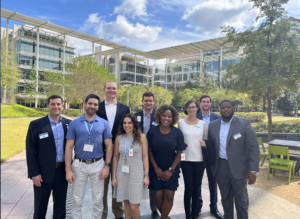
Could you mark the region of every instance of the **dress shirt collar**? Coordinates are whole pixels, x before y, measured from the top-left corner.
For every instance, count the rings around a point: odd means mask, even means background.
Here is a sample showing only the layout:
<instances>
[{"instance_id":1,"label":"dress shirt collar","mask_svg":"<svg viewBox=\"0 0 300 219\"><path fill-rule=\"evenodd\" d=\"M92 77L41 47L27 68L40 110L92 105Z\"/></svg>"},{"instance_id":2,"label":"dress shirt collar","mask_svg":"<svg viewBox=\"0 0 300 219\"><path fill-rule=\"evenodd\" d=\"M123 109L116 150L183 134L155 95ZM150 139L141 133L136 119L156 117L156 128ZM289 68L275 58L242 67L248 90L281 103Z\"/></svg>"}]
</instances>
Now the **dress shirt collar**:
<instances>
[{"instance_id":1,"label":"dress shirt collar","mask_svg":"<svg viewBox=\"0 0 300 219\"><path fill-rule=\"evenodd\" d=\"M147 117L150 117L151 113L152 115L153 109L151 112L149 116L147 116L147 114L143 108L143 115Z\"/></svg>"},{"instance_id":2,"label":"dress shirt collar","mask_svg":"<svg viewBox=\"0 0 300 219\"><path fill-rule=\"evenodd\" d=\"M105 105L109 105L112 106L117 105L117 101L116 100L113 104L109 104L105 99Z\"/></svg>"},{"instance_id":3,"label":"dress shirt collar","mask_svg":"<svg viewBox=\"0 0 300 219\"><path fill-rule=\"evenodd\" d=\"M202 113L202 117L207 117L203 115L203 112L200 113ZM206 116L210 117L210 111L209 114Z\"/></svg>"},{"instance_id":4,"label":"dress shirt collar","mask_svg":"<svg viewBox=\"0 0 300 219\"><path fill-rule=\"evenodd\" d=\"M226 123L221 119L221 123L224 124L231 124L232 120L233 120L234 116L233 116L230 121Z\"/></svg>"},{"instance_id":5,"label":"dress shirt collar","mask_svg":"<svg viewBox=\"0 0 300 219\"><path fill-rule=\"evenodd\" d=\"M56 123L51 117L49 113L48 116L50 123L55 123L56 125ZM57 123L60 123L62 120L62 118L61 115Z\"/></svg>"},{"instance_id":6,"label":"dress shirt collar","mask_svg":"<svg viewBox=\"0 0 300 219\"><path fill-rule=\"evenodd\" d=\"M92 121L88 121L87 121L85 117L85 114L83 114L80 118L81 123L82 122L85 121L89 122L93 122L93 121L98 122L99 118L96 114L94 118Z\"/></svg>"}]
</instances>

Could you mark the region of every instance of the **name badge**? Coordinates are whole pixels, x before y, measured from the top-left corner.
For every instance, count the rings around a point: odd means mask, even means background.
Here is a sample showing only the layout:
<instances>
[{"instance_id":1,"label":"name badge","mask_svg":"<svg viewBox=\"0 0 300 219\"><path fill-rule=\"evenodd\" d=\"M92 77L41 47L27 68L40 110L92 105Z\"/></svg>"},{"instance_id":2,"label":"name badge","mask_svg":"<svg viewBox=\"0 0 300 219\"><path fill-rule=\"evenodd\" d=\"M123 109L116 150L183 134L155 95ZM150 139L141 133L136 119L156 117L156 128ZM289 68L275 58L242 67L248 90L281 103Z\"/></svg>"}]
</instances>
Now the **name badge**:
<instances>
[{"instance_id":1,"label":"name badge","mask_svg":"<svg viewBox=\"0 0 300 219\"><path fill-rule=\"evenodd\" d=\"M201 130L201 127L196 125L195 125L194 128L194 130L198 130L196 131Z\"/></svg>"},{"instance_id":2,"label":"name badge","mask_svg":"<svg viewBox=\"0 0 300 219\"><path fill-rule=\"evenodd\" d=\"M129 152L129 156L131 156L132 158L133 154L133 149L130 149Z\"/></svg>"},{"instance_id":3,"label":"name badge","mask_svg":"<svg viewBox=\"0 0 300 219\"><path fill-rule=\"evenodd\" d=\"M129 173L129 166L123 165L122 166L122 172L127 173Z\"/></svg>"},{"instance_id":4,"label":"name badge","mask_svg":"<svg viewBox=\"0 0 300 219\"><path fill-rule=\"evenodd\" d=\"M94 143L84 143L84 146L83 151L92 152L93 152L94 147Z\"/></svg>"},{"instance_id":5,"label":"name badge","mask_svg":"<svg viewBox=\"0 0 300 219\"><path fill-rule=\"evenodd\" d=\"M181 153L181 161L185 161L186 157L185 158L185 153Z\"/></svg>"},{"instance_id":6,"label":"name badge","mask_svg":"<svg viewBox=\"0 0 300 219\"><path fill-rule=\"evenodd\" d=\"M79 159L75 159L74 162L75 167L78 167L79 165Z\"/></svg>"},{"instance_id":7,"label":"name badge","mask_svg":"<svg viewBox=\"0 0 300 219\"><path fill-rule=\"evenodd\" d=\"M153 126L157 126L158 125L155 120L154 122L153 120L152 124Z\"/></svg>"},{"instance_id":8,"label":"name badge","mask_svg":"<svg viewBox=\"0 0 300 219\"><path fill-rule=\"evenodd\" d=\"M45 133L39 134L39 138L42 139L49 137L48 133L47 132Z\"/></svg>"},{"instance_id":9,"label":"name badge","mask_svg":"<svg viewBox=\"0 0 300 219\"><path fill-rule=\"evenodd\" d=\"M240 135L242 134L238 133L234 135L233 136L235 140L236 140L242 136Z\"/></svg>"},{"instance_id":10,"label":"name badge","mask_svg":"<svg viewBox=\"0 0 300 219\"><path fill-rule=\"evenodd\" d=\"M140 122L141 122L141 116L137 116L137 121Z\"/></svg>"}]
</instances>

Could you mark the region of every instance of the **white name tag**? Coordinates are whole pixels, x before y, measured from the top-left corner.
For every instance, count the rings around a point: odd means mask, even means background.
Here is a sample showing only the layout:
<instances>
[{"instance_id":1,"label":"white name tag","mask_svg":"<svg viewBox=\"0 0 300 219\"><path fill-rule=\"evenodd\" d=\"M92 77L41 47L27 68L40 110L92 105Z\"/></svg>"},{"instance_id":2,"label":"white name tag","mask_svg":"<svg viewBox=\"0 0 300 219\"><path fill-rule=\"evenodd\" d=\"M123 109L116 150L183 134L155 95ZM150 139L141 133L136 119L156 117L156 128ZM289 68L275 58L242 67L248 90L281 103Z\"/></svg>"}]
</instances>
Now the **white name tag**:
<instances>
[{"instance_id":1,"label":"white name tag","mask_svg":"<svg viewBox=\"0 0 300 219\"><path fill-rule=\"evenodd\" d=\"M194 128L194 130L198 130L196 131L201 130L201 127L196 125L195 125Z\"/></svg>"},{"instance_id":2,"label":"white name tag","mask_svg":"<svg viewBox=\"0 0 300 219\"><path fill-rule=\"evenodd\" d=\"M157 126L158 125L155 120L154 122L153 120L152 124L153 126Z\"/></svg>"},{"instance_id":3,"label":"white name tag","mask_svg":"<svg viewBox=\"0 0 300 219\"><path fill-rule=\"evenodd\" d=\"M140 122L141 122L141 116L137 116L137 121Z\"/></svg>"},{"instance_id":4,"label":"white name tag","mask_svg":"<svg viewBox=\"0 0 300 219\"><path fill-rule=\"evenodd\" d=\"M236 140L242 136L240 135L242 134L238 133L234 135L233 136L235 140Z\"/></svg>"},{"instance_id":5,"label":"white name tag","mask_svg":"<svg viewBox=\"0 0 300 219\"><path fill-rule=\"evenodd\" d=\"M49 137L48 133L47 132L45 133L39 134L39 138L42 139Z\"/></svg>"},{"instance_id":6,"label":"white name tag","mask_svg":"<svg viewBox=\"0 0 300 219\"><path fill-rule=\"evenodd\" d=\"M129 173L129 166L123 165L122 166L122 172L127 173Z\"/></svg>"},{"instance_id":7,"label":"white name tag","mask_svg":"<svg viewBox=\"0 0 300 219\"><path fill-rule=\"evenodd\" d=\"M130 149L129 152L129 156L131 156L132 158L133 154L133 149Z\"/></svg>"},{"instance_id":8,"label":"white name tag","mask_svg":"<svg viewBox=\"0 0 300 219\"><path fill-rule=\"evenodd\" d=\"M79 159L75 159L74 162L75 167L78 167L79 165Z\"/></svg>"},{"instance_id":9,"label":"white name tag","mask_svg":"<svg viewBox=\"0 0 300 219\"><path fill-rule=\"evenodd\" d=\"M185 161L185 153L181 153L181 161Z\"/></svg>"},{"instance_id":10,"label":"white name tag","mask_svg":"<svg viewBox=\"0 0 300 219\"><path fill-rule=\"evenodd\" d=\"M94 143L85 143L84 146L83 151L92 152L93 152L94 147Z\"/></svg>"}]
</instances>

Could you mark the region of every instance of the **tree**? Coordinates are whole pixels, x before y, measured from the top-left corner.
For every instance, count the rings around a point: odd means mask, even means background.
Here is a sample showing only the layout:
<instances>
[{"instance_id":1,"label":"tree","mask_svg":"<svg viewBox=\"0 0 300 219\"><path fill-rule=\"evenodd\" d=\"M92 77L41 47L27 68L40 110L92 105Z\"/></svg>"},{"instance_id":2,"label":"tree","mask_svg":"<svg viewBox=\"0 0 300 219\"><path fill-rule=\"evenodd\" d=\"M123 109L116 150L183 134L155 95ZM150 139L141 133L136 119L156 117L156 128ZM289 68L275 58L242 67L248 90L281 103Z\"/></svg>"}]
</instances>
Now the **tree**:
<instances>
[{"instance_id":1,"label":"tree","mask_svg":"<svg viewBox=\"0 0 300 219\"><path fill-rule=\"evenodd\" d=\"M227 65L227 72L223 80L228 80L232 83L235 90L251 94L254 91L258 91L266 95L267 104L268 126L268 140L272 140L272 119L271 115L272 101L272 97L279 95L281 90L286 89L296 89L300 76L300 52L299 48L300 44L300 27L299 29L300 19L286 16L287 12L281 7L289 1L287 0L250 0L253 4L253 9L259 9L259 13L255 21L262 21L257 29L252 27L243 32L237 32L234 27L225 26L221 27L223 33L226 33L228 40L221 46L232 44L232 50L242 49L242 53L238 63Z\"/></svg>"},{"instance_id":2,"label":"tree","mask_svg":"<svg viewBox=\"0 0 300 219\"><path fill-rule=\"evenodd\" d=\"M44 73L45 80L44 87L47 93L47 95L48 97L55 94L63 97L63 86L64 78L62 74L54 72L48 71Z\"/></svg>"},{"instance_id":3,"label":"tree","mask_svg":"<svg viewBox=\"0 0 300 219\"><path fill-rule=\"evenodd\" d=\"M33 67L30 72L28 79L24 80L26 81L26 84L24 88L24 92L26 96L26 98L29 102L31 108L31 104L35 102L35 98L40 94L40 92L36 90L37 82L37 78L38 80L38 85L40 88L41 82L41 76L39 73L37 77L36 72L34 67Z\"/></svg>"},{"instance_id":4,"label":"tree","mask_svg":"<svg viewBox=\"0 0 300 219\"><path fill-rule=\"evenodd\" d=\"M142 105L142 96L145 91L147 91L147 88L141 85L137 86L131 86L129 89L129 106L132 110L136 111L138 107Z\"/></svg>"},{"instance_id":5,"label":"tree","mask_svg":"<svg viewBox=\"0 0 300 219\"><path fill-rule=\"evenodd\" d=\"M7 97L7 93L10 94L11 89L13 89L17 87L19 80L21 77L21 73L17 66L16 61L16 55L13 48L12 47L12 41L8 41L8 46L7 44L7 40L9 40L5 37L5 38L1 39L1 88L3 89L2 98L2 99L5 104Z\"/></svg>"},{"instance_id":6,"label":"tree","mask_svg":"<svg viewBox=\"0 0 300 219\"><path fill-rule=\"evenodd\" d=\"M81 109L83 109L83 104L86 96L90 94L96 94L102 97L104 96L103 90L105 82L110 81L116 81L114 75L109 72L109 69L105 69L103 65L98 65L98 63L94 61L93 57L83 56L79 56L73 58L70 62L66 63L66 70L72 72L65 77L65 81L63 81L62 85L65 85L65 96L69 101L71 103L75 104L79 104Z\"/></svg>"},{"instance_id":7,"label":"tree","mask_svg":"<svg viewBox=\"0 0 300 219\"><path fill-rule=\"evenodd\" d=\"M218 85L211 79L201 79L199 76L198 78L197 76L196 81L194 84L194 88L199 89L202 93L208 95L206 94L211 93L219 89Z\"/></svg>"},{"instance_id":8,"label":"tree","mask_svg":"<svg viewBox=\"0 0 300 219\"><path fill-rule=\"evenodd\" d=\"M300 105L299 97L297 96L300 95L296 93L289 90L285 90L284 92L284 96L280 98L279 99L277 102L277 107L279 110L283 110L283 111L287 112L288 116L290 113L290 111L295 111L296 117L297 115L298 109Z\"/></svg>"},{"instance_id":9,"label":"tree","mask_svg":"<svg viewBox=\"0 0 300 219\"><path fill-rule=\"evenodd\" d=\"M154 94L155 98L155 103L154 107L156 108L160 106L161 105L166 104L168 105L172 103L172 92L168 90L166 90L160 86L149 86L147 90L152 92Z\"/></svg>"}]
</instances>

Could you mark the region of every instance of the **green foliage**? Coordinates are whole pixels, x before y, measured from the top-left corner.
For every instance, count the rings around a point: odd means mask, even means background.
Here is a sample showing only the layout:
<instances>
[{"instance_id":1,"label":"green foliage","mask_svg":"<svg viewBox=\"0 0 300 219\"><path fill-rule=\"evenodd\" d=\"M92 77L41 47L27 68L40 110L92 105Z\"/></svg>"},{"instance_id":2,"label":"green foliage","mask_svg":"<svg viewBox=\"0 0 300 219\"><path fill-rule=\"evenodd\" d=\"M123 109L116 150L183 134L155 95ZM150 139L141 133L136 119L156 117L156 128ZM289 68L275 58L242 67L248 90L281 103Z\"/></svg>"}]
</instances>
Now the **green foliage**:
<instances>
[{"instance_id":1,"label":"green foliage","mask_svg":"<svg viewBox=\"0 0 300 219\"><path fill-rule=\"evenodd\" d=\"M155 97L155 103L154 107L156 108L161 105L166 104L168 105L172 103L172 92L168 90L166 90L160 86L149 86L147 90L153 93Z\"/></svg>"},{"instance_id":2,"label":"green foliage","mask_svg":"<svg viewBox=\"0 0 300 219\"><path fill-rule=\"evenodd\" d=\"M272 132L283 133L299 133L300 131L300 123L291 124L281 123L275 123L273 124L272 125ZM268 128L267 124L263 123L261 123L254 127L255 132L267 132Z\"/></svg>"},{"instance_id":3,"label":"green foliage","mask_svg":"<svg viewBox=\"0 0 300 219\"><path fill-rule=\"evenodd\" d=\"M62 111L62 115L63 114L74 117L80 117L81 115L81 113L79 109L65 109Z\"/></svg>"},{"instance_id":4,"label":"green foliage","mask_svg":"<svg viewBox=\"0 0 300 219\"><path fill-rule=\"evenodd\" d=\"M249 120L250 120L251 123L258 122L262 122L267 119L267 114L263 112L235 112L234 115L241 118L245 118Z\"/></svg>"},{"instance_id":5,"label":"green foliage","mask_svg":"<svg viewBox=\"0 0 300 219\"><path fill-rule=\"evenodd\" d=\"M289 90L285 90L284 92L284 96L280 98L277 102L277 106L279 110L284 110L282 111L288 112L287 114L289 114L290 111L294 111L293 110L297 111L300 105L299 96L300 95L295 92L293 92Z\"/></svg>"},{"instance_id":6,"label":"green foliage","mask_svg":"<svg viewBox=\"0 0 300 219\"><path fill-rule=\"evenodd\" d=\"M45 116L49 113L48 112L44 112L34 109L30 108L17 104L2 104L1 109L1 118L13 118L32 117L38 117Z\"/></svg>"},{"instance_id":7,"label":"green foliage","mask_svg":"<svg viewBox=\"0 0 300 219\"><path fill-rule=\"evenodd\" d=\"M63 95L63 89L64 77L62 73L53 72L49 71L48 71L44 73L45 80L46 82L44 86L45 89L47 93L47 97L48 97L55 94L56 95L64 96Z\"/></svg>"}]
</instances>

